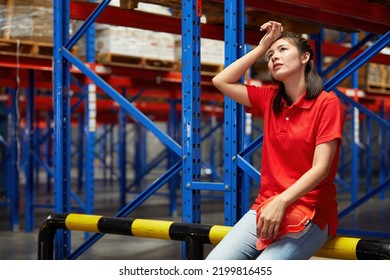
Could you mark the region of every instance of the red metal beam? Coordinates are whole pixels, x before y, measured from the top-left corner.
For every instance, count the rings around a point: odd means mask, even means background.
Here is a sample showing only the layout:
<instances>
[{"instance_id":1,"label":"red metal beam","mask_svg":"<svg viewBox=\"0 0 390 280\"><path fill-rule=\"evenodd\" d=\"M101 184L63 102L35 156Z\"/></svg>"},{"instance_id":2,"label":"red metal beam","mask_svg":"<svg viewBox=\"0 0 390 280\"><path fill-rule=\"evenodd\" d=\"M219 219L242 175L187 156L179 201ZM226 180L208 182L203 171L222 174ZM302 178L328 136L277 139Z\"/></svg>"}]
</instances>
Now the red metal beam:
<instances>
[{"instance_id":1,"label":"red metal beam","mask_svg":"<svg viewBox=\"0 0 390 280\"><path fill-rule=\"evenodd\" d=\"M357 0L351 1L329 0L323 1L301 0L276 0L276 2L281 2L286 4L290 4L310 9L317 10L331 14L333 14L348 18L355 19L364 20L368 22L376 23L380 23L389 28L390 24L390 8L374 3L365 1ZM364 30L365 26L361 26L362 30Z\"/></svg>"},{"instance_id":2,"label":"red metal beam","mask_svg":"<svg viewBox=\"0 0 390 280\"><path fill-rule=\"evenodd\" d=\"M143 69L135 67L126 67L105 65L104 70L96 72L111 84L120 87L134 88L138 90L146 84L162 90L148 90L151 95L162 94L161 98L168 98L165 90L172 90L177 91L177 87L180 87L182 77L180 72L174 72L163 70ZM181 19L162 15L151 15L147 13L108 6L98 19L99 22L152 30L177 34L181 34ZM46 72L45 75L36 74L36 88L52 88L51 79L47 75L51 75L52 67L52 60L40 58L20 56L17 62L15 56L0 54L0 84L12 87L15 83L15 71L9 69L18 68L22 77L20 86L28 87L28 75L23 70L29 69ZM297 16L301 14L308 20L316 14L324 12L334 15L338 12L346 12L347 7L353 7L349 3L344 3L337 8L330 4L336 1L319 1L323 4L302 0L286 1L288 0L260 1L246 0L247 5L260 9L272 9ZM96 7L97 3L71 1L71 18L85 20ZM217 94L211 83L212 76L202 74L202 100L219 100L221 95ZM202 24L202 37L223 40L223 26L207 24ZM382 12L375 9L378 5L366 3L369 6L359 6L356 10L337 17L344 19L350 17L359 18L364 10L374 5L375 16L381 19L384 12L387 16L389 9L385 8ZM323 42L323 55L338 57L346 53L349 49L345 47ZM259 31L245 30L246 43L256 45L261 35ZM390 55L378 54L370 61L390 65ZM84 84L85 76L77 69L72 67L71 72ZM376 21L377 24L388 24L390 16L382 21ZM367 15L366 22L374 22L372 15ZM321 5L325 6L324 11L315 11ZM362 52L358 51L351 58L355 57ZM75 87L71 84L73 90L80 90ZM286 5L290 5L292 10L288 9ZM314 14L306 13L310 10ZM154 81L154 84L149 81Z\"/></svg>"},{"instance_id":3,"label":"red metal beam","mask_svg":"<svg viewBox=\"0 0 390 280\"><path fill-rule=\"evenodd\" d=\"M146 115L161 116L169 116L170 107L169 103L165 103L158 100L153 101L149 101L145 102L141 101L132 102L132 104ZM113 100L109 99L105 100L99 99L97 101L97 108L98 114L110 114L117 115L120 107L118 103ZM41 111L48 111L53 109L53 100L52 96L35 96L34 102L35 112L37 113ZM223 108L218 106L202 105L201 108L202 112L207 115L211 114L212 115L223 116ZM24 113L26 106L26 100L25 96L21 96L19 104L21 113ZM78 103L79 99L71 96L70 101L70 105L71 107ZM84 112L85 106L79 106L75 112ZM7 94L5 101L9 106L10 103L10 98ZM177 108L177 112L181 112L181 104L178 104Z\"/></svg>"},{"instance_id":4,"label":"red metal beam","mask_svg":"<svg viewBox=\"0 0 390 280\"><path fill-rule=\"evenodd\" d=\"M332 26L345 29L345 28L360 31L358 30L380 34L386 33L390 27L390 8L384 7L374 3L364 2L359 0L349 1L338 1L332 0L322 1L300 0L277 0L269 1L245 0L246 6L265 12L273 13L303 20L309 23L312 22L326 26Z\"/></svg>"},{"instance_id":5,"label":"red metal beam","mask_svg":"<svg viewBox=\"0 0 390 280\"><path fill-rule=\"evenodd\" d=\"M340 57L342 56L350 50L350 48L339 45L336 45L328 42L324 42L322 43L323 55L334 57ZM369 61L371 62L381 64L383 64L390 65L390 55L382 54L383 53L378 53ZM352 59L356 57L361 54L364 50L356 50L351 56Z\"/></svg>"},{"instance_id":6,"label":"red metal beam","mask_svg":"<svg viewBox=\"0 0 390 280\"><path fill-rule=\"evenodd\" d=\"M181 20L174 17L156 14L151 15L143 12L133 10L123 9L112 6L107 6L95 22L102 23L108 23L114 25L132 27L142 29L175 34L181 34L181 25L177 23ZM71 1L70 6L70 18L78 20L85 20L93 11L97 7L97 3L92 3L76 1Z\"/></svg>"},{"instance_id":7,"label":"red metal beam","mask_svg":"<svg viewBox=\"0 0 390 280\"><path fill-rule=\"evenodd\" d=\"M181 20L182 19L170 16L156 14L150 15L150 13L139 11L117 8L119 7L107 6L95 22L142 29L168 33L179 35L181 35ZM93 11L98 4L89 2L72 1L70 4L70 16L72 19L84 21ZM218 40L224 40L223 25L205 24L201 23L201 34L202 38L206 38ZM247 38L251 37L258 41L259 32L251 30L245 30L245 35Z\"/></svg>"},{"instance_id":8,"label":"red metal beam","mask_svg":"<svg viewBox=\"0 0 390 280\"><path fill-rule=\"evenodd\" d=\"M281 0L268 1L246 0L246 5L262 11L268 11L314 22L343 27L352 28L356 30L361 30L370 31L376 33L383 33L389 31L390 12L390 8L385 8L383 13L376 9L378 5L366 3L369 7L374 6L374 9L379 18L387 17L384 22L374 21L372 16L368 16L368 19L357 19L358 13L354 14L354 18L348 16L345 5L350 8L350 3L341 6L340 11L344 15L339 15L311 7L304 7L300 4L293 1ZM102 15L98 18L98 22L109 24L115 24L129 27L168 32L179 35L181 34L181 19L162 15L156 15L150 16L150 13L143 12L126 9L121 9L117 7L108 6L102 13ZM71 17L80 20L85 20L96 7L97 3L79 2L71 2ZM223 33L224 35L223 25L201 24L201 31L202 37L211 39L224 40ZM323 55L334 56L339 57L347 52L348 48L335 44L325 43L323 46ZM260 32L246 28L245 33L245 43L253 45L257 45L261 36ZM156 71L144 69L134 69L133 71L139 71L142 77L149 77L153 79L157 76L164 75L162 71ZM379 54L371 61L376 63L390 64L390 59L388 55ZM112 68L116 74L122 75L130 70L127 67L119 68ZM369 27L373 24L377 25L376 32ZM320 5L316 1L312 1L317 3L315 7ZM321 4L328 1L320 1ZM220 0L215 0L218 2L224 2Z\"/></svg>"},{"instance_id":9,"label":"red metal beam","mask_svg":"<svg viewBox=\"0 0 390 280\"><path fill-rule=\"evenodd\" d=\"M40 70L51 71L52 69L52 60L50 59L32 57L20 56L18 57L14 54L8 54L0 53L0 66L5 67L15 68L22 69Z\"/></svg>"},{"instance_id":10,"label":"red metal beam","mask_svg":"<svg viewBox=\"0 0 390 280\"><path fill-rule=\"evenodd\" d=\"M331 0L323 1L301 0L277 0L269 1L245 0L246 7L250 7L260 11L278 14L287 16L308 22L312 22L337 28L366 31L381 34L387 32L390 26L390 8L373 3L361 1L362 0L346 1ZM181 34L181 19L168 16L155 14L152 16L148 13L110 6L108 6L97 19L97 22L157 31L175 34ZM71 18L81 20L85 20L95 8L98 4L94 3L71 1ZM207 24L202 24L202 37L223 40L222 26ZM246 37L254 35L252 30L246 30ZM223 0L214 0L214 1L223 3Z\"/></svg>"}]
</instances>

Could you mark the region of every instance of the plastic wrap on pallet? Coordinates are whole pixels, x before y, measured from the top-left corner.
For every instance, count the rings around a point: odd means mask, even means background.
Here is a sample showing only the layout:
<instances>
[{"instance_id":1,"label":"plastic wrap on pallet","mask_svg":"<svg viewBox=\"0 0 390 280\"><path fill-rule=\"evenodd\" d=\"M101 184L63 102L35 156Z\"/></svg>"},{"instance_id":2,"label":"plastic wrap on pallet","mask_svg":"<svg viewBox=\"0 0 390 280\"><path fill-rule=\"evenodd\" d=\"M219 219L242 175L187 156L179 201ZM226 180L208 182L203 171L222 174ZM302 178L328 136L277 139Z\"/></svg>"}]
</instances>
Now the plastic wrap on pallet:
<instances>
[{"instance_id":1,"label":"plastic wrap on pallet","mask_svg":"<svg viewBox=\"0 0 390 280\"><path fill-rule=\"evenodd\" d=\"M201 62L204 63L219 65L224 65L224 42L219 40L205 38L201 38ZM177 60L181 60L182 56L181 39L181 37L177 37L177 39L175 43L175 56Z\"/></svg>"},{"instance_id":2,"label":"plastic wrap on pallet","mask_svg":"<svg viewBox=\"0 0 390 280\"><path fill-rule=\"evenodd\" d=\"M95 50L97 55L104 54L125 55L131 57L135 57L173 61L175 60L174 46L175 40L175 35L167 33L151 31L152 30L143 30L135 28L109 25L107 24L95 24ZM171 12L169 8L157 5L145 3L138 3L134 10L145 12L170 16ZM80 57L85 56L85 39L83 36L78 43L78 53ZM118 1L111 1L110 5L120 7L122 1L116 0ZM106 63L110 61L103 61Z\"/></svg>"},{"instance_id":3,"label":"plastic wrap on pallet","mask_svg":"<svg viewBox=\"0 0 390 280\"><path fill-rule=\"evenodd\" d=\"M53 34L52 28L53 24L53 15L52 0L19 0L15 1L13 5L5 4L0 4L0 27L1 37L7 39L24 39L40 41L51 41Z\"/></svg>"},{"instance_id":4,"label":"plastic wrap on pallet","mask_svg":"<svg viewBox=\"0 0 390 280\"><path fill-rule=\"evenodd\" d=\"M367 76L367 90L371 92L379 93L384 94L390 94L390 65L379 64L375 63L369 63L368 65Z\"/></svg>"},{"instance_id":5,"label":"plastic wrap on pallet","mask_svg":"<svg viewBox=\"0 0 390 280\"><path fill-rule=\"evenodd\" d=\"M175 60L174 46L175 40L175 35L161 32L156 32L147 30L143 30L129 27L112 26L96 24L95 47L96 54L106 54L125 55L134 57L138 57L171 61ZM80 41L77 43L79 56L82 57L85 55L85 40L83 36Z\"/></svg>"}]
</instances>

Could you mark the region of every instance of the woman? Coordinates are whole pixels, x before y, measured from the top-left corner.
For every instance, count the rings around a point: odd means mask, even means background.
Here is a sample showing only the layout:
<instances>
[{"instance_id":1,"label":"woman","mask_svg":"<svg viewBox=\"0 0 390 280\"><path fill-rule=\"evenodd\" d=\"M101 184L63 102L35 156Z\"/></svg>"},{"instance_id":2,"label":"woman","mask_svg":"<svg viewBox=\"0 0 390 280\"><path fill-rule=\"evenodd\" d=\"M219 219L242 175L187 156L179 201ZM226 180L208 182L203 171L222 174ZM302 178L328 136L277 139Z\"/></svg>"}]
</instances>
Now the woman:
<instances>
[{"instance_id":1,"label":"woman","mask_svg":"<svg viewBox=\"0 0 390 280\"><path fill-rule=\"evenodd\" d=\"M267 31L260 42L253 50L230 65L213 78L213 83L222 93L245 106L247 111L264 119L264 135L260 191L251 208L207 257L207 259L309 259L320 249L330 236L335 236L338 222L338 215L336 198L336 188L333 182L337 170L339 150L341 145L344 116L342 105L334 94L323 91L323 82L315 70L313 62L313 52L306 39L290 33L283 33L283 27L279 22L270 21L260 26L260 31ZM277 236L286 211L291 204L299 202L314 207L315 214L310 227L305 233L293 238ZM278 86L265 86L259 87L242 84L239 80L248 68L264 54L268 59L268 69ZM257 250L256 243L259 239L272 241L264 250ZM258 213L259 206L267 200L267 205ZM273 197L272 201L266 199Z\"/></svg>"}]
</instances>

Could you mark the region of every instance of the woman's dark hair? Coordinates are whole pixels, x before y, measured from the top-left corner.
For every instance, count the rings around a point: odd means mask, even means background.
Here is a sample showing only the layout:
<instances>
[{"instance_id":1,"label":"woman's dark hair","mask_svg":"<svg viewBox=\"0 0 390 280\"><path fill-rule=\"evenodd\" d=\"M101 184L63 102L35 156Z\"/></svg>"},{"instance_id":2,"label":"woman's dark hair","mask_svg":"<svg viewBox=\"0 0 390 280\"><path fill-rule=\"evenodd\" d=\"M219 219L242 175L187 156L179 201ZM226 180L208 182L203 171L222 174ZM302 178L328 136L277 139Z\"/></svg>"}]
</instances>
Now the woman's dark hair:
<instances>
[{"instance_id":1,"label":"woman's dark hair","mask_svg":"<svg viewBox=\"0 0 390 280\"><path fill-rule=\"evenodd\" d=\"M306 66L305 72L306 88L306 99L309 100L315 98L322 92L323 88L323 83L321 78L317 72L314 65L313 60L314 53L310 45L306 39L296 34L288 32L283 32L279 39L286 39L291 43L296 46L300 54L303 54L307 52L310 54L309 60ZM279 81L275 81L279 84L278 92L273 101L273 112L277 113L281 112L281 103L283 99L290 105L292 104L292 100L288 96L285 90L285 87L283 83Z\"/></svg>"}]
</instances>

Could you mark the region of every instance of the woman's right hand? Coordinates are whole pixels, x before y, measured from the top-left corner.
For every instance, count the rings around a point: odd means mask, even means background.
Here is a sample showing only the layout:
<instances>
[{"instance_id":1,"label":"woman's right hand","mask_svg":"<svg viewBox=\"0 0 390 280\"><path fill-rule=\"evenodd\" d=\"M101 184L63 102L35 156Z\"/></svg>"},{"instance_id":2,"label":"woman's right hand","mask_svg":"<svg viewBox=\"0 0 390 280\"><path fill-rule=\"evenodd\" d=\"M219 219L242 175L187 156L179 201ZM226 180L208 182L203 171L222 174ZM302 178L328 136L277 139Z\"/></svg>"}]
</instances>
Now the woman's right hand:
<instances>
[{"instance_id":1,"label":"woman's right hand","mask_svg":"<svg viewBox=\"0 0 390 280\"><path fill-rule=\"evenodd\" d=\"M269 21L260 26L260 31L266 31L266 33L262 38L259 43L259 45L263 45L264 47L268 49L272 44L275 41L280 37L283 31L283 27L281 23L274 21Z\"/></svg>"},{"instance_id":2,"label":"woman's right hand","mask_svg":"<svg viewBox=\"0 0 390 280\"><path fill-rule=\"evenodd\" d=\"M257 224L256 226L257 232L257 236L264 239L275 239L279 231L279 228L285 212L286 207L286 203L281 199L281 195L278 195L263 208L258 216Z\"/></svg>"}]
</instances>

